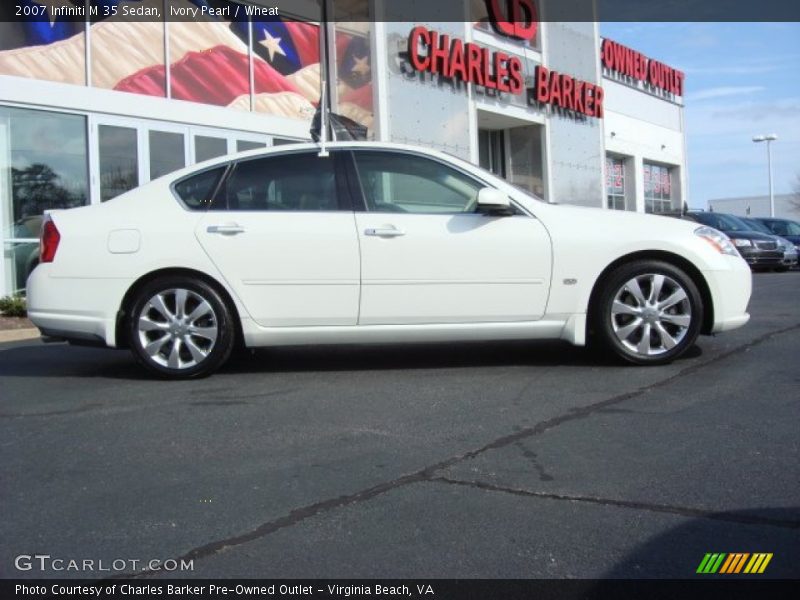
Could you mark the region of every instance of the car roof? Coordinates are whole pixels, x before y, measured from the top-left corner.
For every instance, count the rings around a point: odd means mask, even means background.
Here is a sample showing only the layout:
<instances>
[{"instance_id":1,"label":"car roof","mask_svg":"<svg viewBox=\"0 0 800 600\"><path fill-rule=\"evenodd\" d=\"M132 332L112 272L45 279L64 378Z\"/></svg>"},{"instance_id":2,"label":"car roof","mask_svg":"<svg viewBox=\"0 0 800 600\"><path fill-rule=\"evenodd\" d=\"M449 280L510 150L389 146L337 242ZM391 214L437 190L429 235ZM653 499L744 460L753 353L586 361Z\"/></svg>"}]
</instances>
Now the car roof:
<instances>
[{"instance_id":1,"label":"car roof","mask_svg":"<svg viewBox=\"0 0 800 600\"><path fill-rule=\"evenodd\" d=\"M356 141L335 141L326 143L326 150L345 149L400 150L426 154L434 156L448 156L452 158L459 158L445 152L428 147L390 142ZM302 142L294 144L285 144L231 154L221 158L231 159L232 157L287 153L310 150L317 151L321 150L322 145L314 142Z\"/></svg>"},{"instance_id":2,"label":"car roof","mask_svg":"<svg viewBox=\"0 0 800 600\"><path fill-rule=\"evenodd\" d=\"M265 156L288 154L307 151L321 151L322 145L311 141L271 146L218 156L186 167L167 176L172 180L178 180L188 175L223 165L234 161ZM462 163L467 162L463 158L437 149L414 145L389 142L355 141L335 141L326 143L326 147L328 151L340 149L361 149L405 151L447 160L451 162Z\"/></svg>"}]
</instances>

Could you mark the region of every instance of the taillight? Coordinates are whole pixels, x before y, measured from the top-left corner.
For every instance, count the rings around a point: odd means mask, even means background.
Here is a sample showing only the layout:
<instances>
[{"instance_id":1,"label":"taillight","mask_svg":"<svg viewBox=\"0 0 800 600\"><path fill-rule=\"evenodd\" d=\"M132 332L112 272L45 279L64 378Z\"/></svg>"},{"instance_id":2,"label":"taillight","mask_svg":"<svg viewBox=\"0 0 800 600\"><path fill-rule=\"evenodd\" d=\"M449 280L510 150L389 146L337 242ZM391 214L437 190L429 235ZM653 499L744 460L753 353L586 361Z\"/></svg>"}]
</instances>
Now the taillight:
<instances>
[{"instance_id":1,"label":"taillight","mask_svg":"<svg viewBox=\"0 0 800 600\"><path fill-rule=\"evenodd\" d=\"M43 225L40 243L40 263L47 263L53 262L60 240L60 234L53 220L47 219Z\"/></svg>"}]
</instances>

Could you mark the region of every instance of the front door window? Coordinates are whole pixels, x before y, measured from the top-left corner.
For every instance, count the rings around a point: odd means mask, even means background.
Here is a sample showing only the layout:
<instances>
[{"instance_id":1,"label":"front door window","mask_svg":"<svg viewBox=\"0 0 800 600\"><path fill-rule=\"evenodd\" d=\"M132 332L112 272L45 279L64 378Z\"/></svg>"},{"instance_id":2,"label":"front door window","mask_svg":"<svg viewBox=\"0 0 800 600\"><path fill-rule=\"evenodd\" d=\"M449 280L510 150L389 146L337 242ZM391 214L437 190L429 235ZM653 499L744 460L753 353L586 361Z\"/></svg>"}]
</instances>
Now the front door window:
<instances>
[{"instance_id":1,"label":"front door window","mask_svg":"<svg viewBox=\"0 0 800 600\"><path fill-rule=\"evenodd\" d=\"M410 154L365 151L356 153L356 165L368 211L375 212L436 214L446 214L474 212L477 205L477 195L482 186L470 177L436 161Z\"/></svg>"}]
</instances>

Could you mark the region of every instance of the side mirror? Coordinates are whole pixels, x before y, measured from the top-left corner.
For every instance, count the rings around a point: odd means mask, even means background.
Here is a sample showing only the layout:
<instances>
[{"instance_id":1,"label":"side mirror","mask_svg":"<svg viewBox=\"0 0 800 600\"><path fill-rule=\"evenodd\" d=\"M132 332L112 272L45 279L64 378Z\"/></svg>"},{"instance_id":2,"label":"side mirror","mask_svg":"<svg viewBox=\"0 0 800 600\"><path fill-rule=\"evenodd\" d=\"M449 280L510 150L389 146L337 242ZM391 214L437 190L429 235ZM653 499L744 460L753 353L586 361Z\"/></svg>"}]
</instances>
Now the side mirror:
<instances>
[{"instance_id":1,"label":"side mirror","mask_svg":"<svg viewBox=\"0 0 800 600\"><path fill-rule=\"evenodd\" d=\"M494 188L486 187L479 190L477 201L477 212L494 216L510 216L514 214L514 210L508 195Z\"/></svg>"}]
</instances>

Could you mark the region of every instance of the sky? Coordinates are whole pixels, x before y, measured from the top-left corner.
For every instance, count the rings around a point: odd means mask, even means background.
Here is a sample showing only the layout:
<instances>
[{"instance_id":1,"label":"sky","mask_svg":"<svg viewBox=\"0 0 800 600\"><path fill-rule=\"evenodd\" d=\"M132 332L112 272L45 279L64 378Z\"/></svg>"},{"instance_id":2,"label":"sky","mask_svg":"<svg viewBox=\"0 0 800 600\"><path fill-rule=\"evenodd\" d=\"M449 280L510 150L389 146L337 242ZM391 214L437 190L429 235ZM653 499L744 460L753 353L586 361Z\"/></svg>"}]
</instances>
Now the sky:
<instances>
[{"instance_id":1,"label":"sky","mask_svg":"<svg viewBox=\"0 0 800 600\"><path fill-rule=\"evenodd\" d=\"M688 145L688 169L689 205L694 208L706 208L708 199L728 197L768 195L767 144L751 142L754 135L776 133L780 139L772 143L773 179L776 194L794 192L800 185L800 23L685 23L601 23L600 34L686 72L685 122Z\"/></svg>"}]
</instances>

